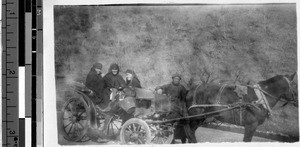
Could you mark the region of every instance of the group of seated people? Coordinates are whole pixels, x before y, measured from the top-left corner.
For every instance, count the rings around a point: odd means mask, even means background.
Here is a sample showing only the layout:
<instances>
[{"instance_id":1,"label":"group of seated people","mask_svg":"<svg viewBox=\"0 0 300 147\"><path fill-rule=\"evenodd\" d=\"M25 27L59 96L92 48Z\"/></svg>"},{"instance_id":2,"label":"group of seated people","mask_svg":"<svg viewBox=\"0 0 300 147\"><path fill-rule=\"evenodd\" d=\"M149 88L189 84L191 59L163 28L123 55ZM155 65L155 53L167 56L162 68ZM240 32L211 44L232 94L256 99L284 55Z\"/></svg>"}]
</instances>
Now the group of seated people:
<instances>
[{"instance_id":1,"label":"group of seated people","mask_svg":"<svg viewBox=\"0 0 300 147\"><path fill-rule=\"evenodd\" d=\"M90 97L95 104L97 109L99 109L102 111L110 111L117 108L120 110L118 106L115 108L113 107L117 105L112 105L111 100L114 95L114 89L121 90L126 87L135 88L142 88L140 82L140 81L134 71L130 69L126 69L126 76L124 81L123 77L119 74L120 70L118 64L114 63L110 65L108 73L102 78L102 63L94 63L87 76L85 86L91 90ZM184 86L180 84L181 79L181 75L176 73L177 74L172 75L172 82L168 84L156 87L155 90L158 94L165 94L171 97L171 102L177 106L175 107L171 107L178 110L172 110L172 112L177 112L172 114L178 116L170 116L173 117L181 117L177 114L181 115L188 115L182 111L186 108L181 108L186 104L184 103L187 92ZM118 111L119 115L122 120L122 124L131 118L135 116L134 115L122 110ZM136 102L141 104L140 106L150 107L148 106L152 104L147 101L142 101L137 100ZM111 111L114 112L116 111Z\"/></svg>"},{"instance_id":2,"label":"group of seated people","mask_svg":"<svg viewBox=\"0 0 300 147\"><path fill-rule=\"evenodd\" d=\"M86 80L86 87L90 89L91 91L91 95L95 95L95 98L92 100L94 101L96 105L101 105L99 106L106 105L109 101L109 97L112 90L113 89L121 89L128 86L137 87L141 88L140 82L138 78L136 76L133 70L128 69L127 71L126 69L126 77L124 81L123 77L119 74L119 66L115 63L111 64L109 70L109 71L103 78L102 75L102 64L100 63L95 63L88 74Z\"/></svg>"},{"instance_id":3,"label":"group of seated people","mask_svg":"<svg viewBox=\"0 0 300 147\"><path fill-rule=\"evenodd\" d=\"M114 91L113 89L117 89L120 90L126 87L135 88L142 88L140 81L134 71L130 69L125 70L126 76L124 81L123 77L119 74L120 70L118 64L114 63L110 65L108 73L102 78L102 67L103 67L101 63L95 63L88 74L86 80L86 87L90 89L91 91L90 95L95 97L91 97L93 101L99 109L109 109L109 104ZM166 94L170 96L173 102L178 103L183 102L186 96L187 92L184 86L180 85L181 75L177 74L172 75L172 82L168 84L156 87L155 91L160 94Z\"/></svg>"}]
</instances>

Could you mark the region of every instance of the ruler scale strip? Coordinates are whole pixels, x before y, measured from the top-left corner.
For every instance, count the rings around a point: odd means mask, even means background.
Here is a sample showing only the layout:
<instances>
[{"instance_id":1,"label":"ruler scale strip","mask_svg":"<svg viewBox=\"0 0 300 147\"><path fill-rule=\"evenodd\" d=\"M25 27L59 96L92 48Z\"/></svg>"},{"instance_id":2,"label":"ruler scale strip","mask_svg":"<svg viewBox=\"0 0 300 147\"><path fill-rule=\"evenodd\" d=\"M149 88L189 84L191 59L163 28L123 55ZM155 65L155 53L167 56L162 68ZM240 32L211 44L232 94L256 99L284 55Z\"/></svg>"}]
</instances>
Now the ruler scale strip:
<instances>
[{"instance_id":1,"label":"ruler scale strip","mask_svg":"<svg viewBox=\"0 0 300 147\"><path fill-rule=\"evenodd\" d=\"M20 131L19 124L22 126L19 122L18 93L18 77L19 53L18 55L19 49L19 25L18 18L19 14L18 7L18 1L10 0L3 1L2 2L2 10L3 8L2 15L3 20L2 27L2 42L3 48L2 61L3 59L2 66L2 82L3 86L2 91L2 127L3 131L2 140L2 146L20 146L20 137L19 139Z\"/></svg>"},{"instance_id":2,"label":"ruler scale strip","mask_svg":"<svg viewBox=\"0 0 300 147\"><path fill-rule=\"evenodd\" d=\"M2 0L2 42L3 46L2 63L2 90L2 130L3 128L2 135L3 146L43 146L43 118L42 114L43 109L42 88L42 62L43 58L42 43L43 24L42 17L42 0L27 0L23 1L11 0Z\"/></svg>"}]
</instances>

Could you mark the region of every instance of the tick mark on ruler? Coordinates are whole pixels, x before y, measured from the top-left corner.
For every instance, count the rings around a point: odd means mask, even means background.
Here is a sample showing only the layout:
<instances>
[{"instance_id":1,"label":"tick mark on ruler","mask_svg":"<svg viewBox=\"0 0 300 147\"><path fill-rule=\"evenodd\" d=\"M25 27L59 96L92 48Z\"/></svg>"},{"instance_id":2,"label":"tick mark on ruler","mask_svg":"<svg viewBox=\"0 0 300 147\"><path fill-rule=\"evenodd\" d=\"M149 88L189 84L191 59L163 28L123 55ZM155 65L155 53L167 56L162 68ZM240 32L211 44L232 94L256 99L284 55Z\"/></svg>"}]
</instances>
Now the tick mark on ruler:
<instances>
[{"instance_id":1,"label":"tick mark on ruler","mask_svg":"<svg viewBox=\"0 0 300 147\"><path fill-rule=\"evenodd\" d=\"M18 17L7 17L7 19L18 19Z\"/></svg>"}]
</instances>

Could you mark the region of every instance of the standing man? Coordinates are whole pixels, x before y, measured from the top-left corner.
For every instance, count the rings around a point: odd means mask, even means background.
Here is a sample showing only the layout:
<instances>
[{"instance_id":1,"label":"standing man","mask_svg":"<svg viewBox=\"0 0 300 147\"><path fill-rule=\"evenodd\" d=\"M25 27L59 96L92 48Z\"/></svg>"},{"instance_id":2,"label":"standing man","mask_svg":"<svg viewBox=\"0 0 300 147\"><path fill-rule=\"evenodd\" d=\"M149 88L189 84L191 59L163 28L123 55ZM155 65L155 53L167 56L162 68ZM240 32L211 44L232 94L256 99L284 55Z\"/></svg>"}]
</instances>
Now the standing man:
<instances>
[{"instance_id":1,"label":"standing man","mask_svg":"<svg viewBox=\"0 0 300 147\"><path fill-rule=\"evenodd\" d=\"M95 63L91 69L87 76L86 81L86 87L92 90L90 94L91 97L94 103L98 105L99 104L103 102L103 98L102 95L104 88L105 85L104 80L102 77L101 72L102 68L102 64L100 63Z\"/></svg>"},{"instance_id":2,"label":"standing man","mask_svg":"<svg viewBox=\"0 0 300 147\"><path fill-rule=\"evenodd\" d=\"M180 83L181 79L181 75L177 73L172 75L172 81L170 84L162 85L164 86L159 86L155 88L155 91L160 94L166 94L169 96L171 96L171 111L169 115L168 116L169 119L183 117L187 116L187 112L185 104L186 104L185 101L187 92L186 88L182 85ZM181 139L182 143L185 143L187 137L185 131L185 125L187 124L181 124L180 123L175 126L174 135L174 139L179 139ZM174 142L174 140L173 139L173 144Z\"/></svg>"},{"instance_id":3,"label":"standing man","mask_svg":"<svg viewBox=\"0 0 300 147\"><path fill-rule=\"evenodd\" d=\"M169 84L168 84L161 86L156 87L155 90L156 91L160 94L166 94L170 96L171 96L171 100L176 104L182 104L180 103L185 102L185 99L187 92L186 88L182 85L180 83L181 79L181 75L177 73L172 75L172 82Z\"/></svg>"}]
</instances>

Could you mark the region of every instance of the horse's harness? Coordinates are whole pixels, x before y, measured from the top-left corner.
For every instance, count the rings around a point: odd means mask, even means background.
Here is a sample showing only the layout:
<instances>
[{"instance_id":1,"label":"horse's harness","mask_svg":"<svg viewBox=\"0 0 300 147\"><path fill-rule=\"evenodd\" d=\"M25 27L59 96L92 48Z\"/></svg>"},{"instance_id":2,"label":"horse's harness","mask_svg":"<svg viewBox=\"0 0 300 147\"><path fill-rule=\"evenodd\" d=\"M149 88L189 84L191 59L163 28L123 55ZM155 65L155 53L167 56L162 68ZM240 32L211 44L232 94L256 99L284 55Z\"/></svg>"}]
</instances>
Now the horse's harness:
<instances>
[{"instance_id":1,"label":"horse's harness","mask_svg":"<svg viewBox=\"0 0 300 147\"><path fill-rule=\"evenodd\" d=\"M267 95L273 98L278 98L262 89L259 84L257 84L253 86L249 85L247 85L245 86L255 89L253 90L258 89L256 90L260 91L261 97L263 99L260 99L257 92L256 93L257 97L258 95L258 100L251 103L248 104L259 110L261 110L257 105L257 104L261 104L264 105L268 112L268 115L271 115L272 113L269 103L265 96L266 95ZM226 86L228 86L228 84L222 84L222 85L219 90L218 94L216 97L216 103L214 104L205 104L197 105L196 102L196 98L195 100L197 90L200 86L200 83L196 88L193 95L193 101L192 106L187 109L189 109L197 107L225 107L229 108L233 106L233 104L225 105L223 105L219 102L221 101L222 93ZM284 77L289 86L289 91L290 93L291 91L293 100L291 101L296 101L294 95L294 93L291 88L291 81L286 77ZM240 124L242 124L242 107L240 107ZM240 101L236 104L241 104L241 101Z\"/></svg>"},{"instance_id":2,"label":"horse's harness","mask_svg":"<svg viewBox=\"0 0 300 147\"><path fill-rule=\"evenodd\" d=\"M293 90L291 89L291 85L292 81L290 81L287 77L283 77L286 81L288 83L289 91L292 95L292 100L288 101L289 100L283 102L287 102L286 103L290 102L294 103L297 102L295 97L294 94ZM279 97L275 97L275 96L267 92L261 88L259 84L257 84L253 86L247 85L247 87L250 87L254 89L257 89L262 92L262 93L276 99L280 98ZM267 100L266 100L264 95L262 97L265 105L266 105L269 112L271 112L271 107L270 109L269 104ZM284 100L278 99L281 101L282 101ZM255 101L257 102L260 100Z\"/></svg>"}]
</instances>

